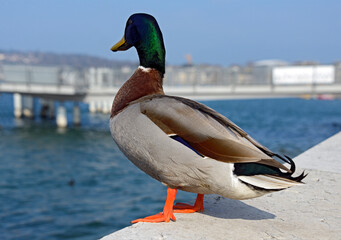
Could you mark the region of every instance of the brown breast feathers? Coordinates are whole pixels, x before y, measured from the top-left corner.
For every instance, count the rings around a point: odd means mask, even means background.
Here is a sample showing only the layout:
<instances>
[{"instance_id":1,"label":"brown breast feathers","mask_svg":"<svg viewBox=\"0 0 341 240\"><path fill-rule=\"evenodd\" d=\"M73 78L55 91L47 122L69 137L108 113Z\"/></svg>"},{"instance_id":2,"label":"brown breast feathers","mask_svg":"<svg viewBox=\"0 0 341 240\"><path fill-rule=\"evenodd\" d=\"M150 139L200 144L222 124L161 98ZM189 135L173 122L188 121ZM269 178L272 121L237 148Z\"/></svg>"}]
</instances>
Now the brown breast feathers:
<instances>
[{"instance_id":1,"label":"brown breast feathers","mask_svg":"<svg viewBox=\"0 0 341 240\"><path fill-rule=\"evenodd\" d=\"M112 118L127 106L131 102L136 100L142 97L153 94L164 94L162 84L162 78L160 74L157 70L153 69L147 69L139 67L131 77L130 79L126 81L122 87L119 90L116 95L113 103L110 117Z\"/></svg>"}]
</instances>

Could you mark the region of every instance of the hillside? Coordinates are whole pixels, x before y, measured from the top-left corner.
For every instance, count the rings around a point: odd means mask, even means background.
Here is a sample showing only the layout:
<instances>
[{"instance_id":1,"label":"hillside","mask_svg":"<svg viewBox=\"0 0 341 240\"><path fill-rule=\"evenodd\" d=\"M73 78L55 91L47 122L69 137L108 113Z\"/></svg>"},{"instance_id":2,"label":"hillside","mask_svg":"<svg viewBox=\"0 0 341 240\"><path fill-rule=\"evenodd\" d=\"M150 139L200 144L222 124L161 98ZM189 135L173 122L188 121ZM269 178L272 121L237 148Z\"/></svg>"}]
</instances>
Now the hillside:
<instances>
[{"instance_id":1,"label":"hillside","mask_svg":"<svg viewBox=\"0 0 341 240\"><path fill-rule=\"evenodd\" d=\"M33 65L56 66L70 66L79 68L94 67L108 67L131 66L135 66L138 64L132 62L111 60L104 58L98 57L79 54L61 54L45 52L27 52L11 50L11 51L0 50L0 64L24 64Z\"/></svg>"}]
</instances>

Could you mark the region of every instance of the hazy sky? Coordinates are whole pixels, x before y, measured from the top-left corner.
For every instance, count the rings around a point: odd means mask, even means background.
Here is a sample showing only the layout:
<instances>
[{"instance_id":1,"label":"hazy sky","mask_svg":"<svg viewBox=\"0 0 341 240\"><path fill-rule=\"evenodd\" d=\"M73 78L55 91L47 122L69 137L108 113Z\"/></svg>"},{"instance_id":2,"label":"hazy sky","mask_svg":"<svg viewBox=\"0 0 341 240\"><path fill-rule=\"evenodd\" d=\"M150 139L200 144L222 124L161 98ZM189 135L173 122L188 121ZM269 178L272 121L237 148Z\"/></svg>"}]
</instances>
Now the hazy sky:
<instances>
[{"instance_id":1,"label":"hazy sky","mask_svg":"<svg viewBox=\"0 0 341 240\"><path fill-rule=\"evenodd\" d=\"M138 1L126 0L120 1L106 0L0 0L0 49L7 50L13 49L20 50L49 51L59 53L80 53L120 60L128 60L137 61L137 55L134 48L126 52L113 53L108 49L123 36L124 28L127 19L132 13L143 12L152 14L158 21L165 39L167 63L180 64L185 62L184 54L191 54L195 63L205 63L227 65L235 63L242 64L252 61L266 59L281 59L289 61L314 60L324 63L331 63L335 61L341 61L341 0L334 0L222 0L164 1L158 0Z\"/></svg>"}]
</instances>

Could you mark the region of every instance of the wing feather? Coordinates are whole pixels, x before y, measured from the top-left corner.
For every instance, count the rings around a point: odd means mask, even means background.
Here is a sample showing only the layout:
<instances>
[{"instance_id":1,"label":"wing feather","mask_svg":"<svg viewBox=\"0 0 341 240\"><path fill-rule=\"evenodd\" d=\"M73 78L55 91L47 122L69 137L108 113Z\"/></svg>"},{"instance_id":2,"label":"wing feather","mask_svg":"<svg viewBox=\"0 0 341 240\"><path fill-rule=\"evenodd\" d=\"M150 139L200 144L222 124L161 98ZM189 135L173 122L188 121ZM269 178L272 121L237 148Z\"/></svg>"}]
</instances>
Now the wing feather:
<instances>
[{"instance_id":1,"label":"wing feather","mask_svg":"<svg viewBox=\"0 0 341 240\"><path fill-rule=\"evenodd\" d=\"M164 95L151 95L135 101L140 103L141 112L149 118L167 134L176 134L184 139L201 154L220 161L232 163L256 162L280 168L290 172L290 170L272 158L272 152L254 140L245 132L235 124L224 116L202 104L188 99Z\"/></svg>"}]
</instances>

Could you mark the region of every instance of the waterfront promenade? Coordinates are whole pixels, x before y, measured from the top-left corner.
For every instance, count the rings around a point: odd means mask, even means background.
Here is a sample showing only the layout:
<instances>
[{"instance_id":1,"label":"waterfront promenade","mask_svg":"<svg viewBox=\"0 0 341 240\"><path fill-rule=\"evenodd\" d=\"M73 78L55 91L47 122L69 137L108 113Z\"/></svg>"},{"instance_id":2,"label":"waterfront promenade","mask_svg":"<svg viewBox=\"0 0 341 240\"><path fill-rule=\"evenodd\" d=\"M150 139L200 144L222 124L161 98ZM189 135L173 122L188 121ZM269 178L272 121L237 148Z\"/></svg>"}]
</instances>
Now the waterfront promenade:
<instances>
[{"instance_id":1,"label":"waterfront promenade","mask_svg":"<svg viewBox=\"0 0 341 240\"><path fill-rule=\"evenodd\" d=\"M305 180L305 185L293 187L287 190L267 195L259 198L241 201L227 199L216 195L205 195L205 213L175 214L177 221L168 223L138 223L111 234L102 238L102 240L114 240L143 239L158 240L171 239L182 240L199 239L203 240L244 239L314 239L318 240L329 239L340 239L341 233L341 209L339 205L341 201L341 132L335 135L298 156L294 159L300 171L304 169L309 173Z\"/></svg>"}]
</instances>

